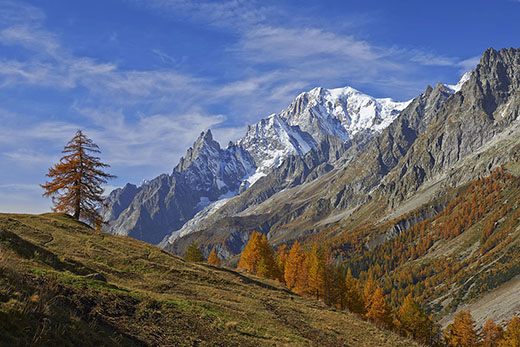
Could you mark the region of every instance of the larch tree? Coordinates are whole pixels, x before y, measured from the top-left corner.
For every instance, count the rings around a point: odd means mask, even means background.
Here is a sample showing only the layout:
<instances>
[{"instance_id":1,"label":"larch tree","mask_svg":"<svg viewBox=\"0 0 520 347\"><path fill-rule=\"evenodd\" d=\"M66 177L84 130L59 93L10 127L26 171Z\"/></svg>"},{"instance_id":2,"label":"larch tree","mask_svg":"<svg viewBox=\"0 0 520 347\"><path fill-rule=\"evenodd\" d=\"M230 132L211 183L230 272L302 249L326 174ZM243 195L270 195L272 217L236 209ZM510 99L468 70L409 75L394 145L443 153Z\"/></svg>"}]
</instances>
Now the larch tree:
<instances>
[{"instance_id":1,"label":"larch tree","mask_svg":"<svg viewBox=\"0 0 520 347\"><path fill-rule=\"evenodd\" d=\"M107 183L107 180L116 177L102 171L110 165L102 163L96 155L100 153L99 147L79 129L75 135L67 144L62 151L65 155L61 158L59 163L50 168L47 177L51 178L51 181L41 185L45 192L43 196L52 198L54 212L63 212L71 214L77 220L85 220L89 222L97 228L101 227L102 221L98 210L103 201L103 190L102 185Z\"/></svg>"},{"instance_id":2,"label":"larch tree","mask_svg":"<svg viewBox=\"0 0 520 347\"><path fill-rule=\"evenodd\" d=\"M185 252L184 257L185 260L192 262L200 262L204 261L204 258L202 254L199 246L193 241L188 247Z\"/></svg>"},{"instance_id":3,"label":"larch tree","mask_svg":"<svg viewBox=\"0 0 520 347\"><path fill-rule=\"evenodd\" d=\"M516 316L508 323L507 328L504 333L503 339L500 342L499 346L502 347L520 346L520 317Z\"/></svg>"},{"instance_id":4,"label":"larch tree","mask_svg":"<svg viewBox=\"0 0 520 347\"><path fill-rule=\"evenodd\" d=\"M258 232L252 232L249 240L247 244L241 253L241 257L237 267L245 269L252 273L256 273L257 267L260 261L261 257L261 252L260 248L261 236Z\"/></svg>"},{"instance_id":5,"label":"larch tree","mask_svg":"<svg viewBox=\"0 0 520 347\"><path fill-rule=\"evenodd\" d=\"M208 264L218 267L222 266L221 265L221 263L220 259L216 253L215 248L213 248L208 258Z\"/></svg>"},{"instance_id":6,"label":"larch tree","mask_svg":"<svg viewBox=\"0 0 520 347\"><path fill-rule=\"evenodd\" d=\"M481 345L488 347L499 347L499 342L502 338L503 334L503 330L501 326L497 325L491 317L486 322L482 330L481 335L482 340Z\"/></svg>"},{"instance_id":7,"label":"larch tree","mask_svg":"<svg viewBox=\"0 0 520 347\"><path fill-rule=\"evenodd\" d=\"M308 265L308 291L309 295L315 297L316 300L318 300L322 297L324 292L325 274L324 262L323 260L324 256L322 251L321 251L316 244L309 253L307 257Z\"/></svg>"},{"instance_id":8,"label":"larch tree","mask_svg":"<svg viewBox=\"0 0 520 347\"><path fill-rule=\"evenodd\" d=\"M261 235L260 242L260 254L261 252L260 261L257 267L257 273L259 276L271 279L276 279L280 277L279 270L277 263L274 256L274 252L267 240L267 238L265 235Z\"/></svg>"},{"instance_id":9,"label":"larch tree","mask_svg":"<svg viewBox=\"0 0 520 347\"><path fill-rule=\"evenodd\" d=\"M363 314L366 312L365 307L365 303L363 298L363 294L360 287L359 281L353 277L350 267L347 272L347 275L345 279L345 285L346 289L345 296L345 303L347 308L352 312L359 314Z\"/></svg>"},{"instance_id":10,"label":"larch tree","mask_svg":"<svg viewBox=\"0 0 520 347\"><path fill-rule=\"evenodd\" d=\"M366 318L376 324L377 326L388 329L392 329L393 323L392 313L386 302L383 292L381 288L377 287L371 298L371 301L368 306L367 312L365 316Z\"/></svg>"},{"instance_id":11,"label":"larch tree","mask_svg":"<svg viewBox=\"0 0 520 347\"><path fill-rule=\"evenodd\" d=\"M369 307L372 301L372 297L374 294L377 288L377 286L372 273L371 271L367 280L363 285L363 300L365 304L365 311L369 311Z\"/></svg>"},{"instance_id":12,"label":"larch tree","mask_svg":"<svg viewBox=\"0 0 520 347\"><path fill-rule=\"evenodd\" d=\"M260 276L268 278L274 278L278 277L278 271L273 251L267 240L266 236L256 232L253 232L248 243L242 252L238 267L243 268L254 274L258 274Z\"/></svg>"},{"instance_id":13,"label":"larch tree","mask_svg":"<svg viewBox=\"0 0 520 347\"><path fill-rule=\"evenodd\" d=\"M419 306L410 293L405 299L403 304L397 314L397 326L399 330L404 336L413 338L413 339L423 343L428 343L433 335L434 322L421 310Z\"/></svg>"},{"instance_id":14,"label":"larch tree","mask_svg":"<svg viewBox=\"0 0 520 347\"><path fill-rule=\"evenodd\" d=\"M448 325L444 331L444 335L445 341L448 346L461 346L468 347L477 346L477 341L478 337L475 331L475 323L468 309L467 311L461 311L456 315L452 324Z\"/></svg>"},{"instance_id":15,"label":"larch tree","mask_svg":"<svg viewBox=\"0 0 520 347\"><path fill-rule=\"evenodd\" d=\"M276 261L279 273L278 274L278 278L281 283L285 283L285 269L289 252L287 245L283 244L278 249L276 253Z\"/></svg>"},{"instance_id":16,"label":"larch tree","mask_svg":"<svg viewBox=\"0 0 520 347\"><path fill-rule=\"evenodd\" d=\"M306 258L298 241L296 241L289 252L286 263L285 267L284 276L285 282L287 286L290 290L302 295L305 291L307 281L307 277Z\"/></svg>"}]
</instances>

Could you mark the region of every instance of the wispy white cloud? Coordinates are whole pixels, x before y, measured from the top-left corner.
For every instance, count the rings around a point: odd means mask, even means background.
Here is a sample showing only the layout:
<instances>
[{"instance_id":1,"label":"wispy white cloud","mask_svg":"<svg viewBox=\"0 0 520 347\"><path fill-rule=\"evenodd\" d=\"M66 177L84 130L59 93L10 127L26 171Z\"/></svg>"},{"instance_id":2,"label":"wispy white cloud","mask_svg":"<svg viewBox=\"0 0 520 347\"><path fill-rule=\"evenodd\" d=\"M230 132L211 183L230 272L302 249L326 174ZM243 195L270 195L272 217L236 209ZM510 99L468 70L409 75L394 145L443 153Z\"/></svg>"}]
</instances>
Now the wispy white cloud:
<instances>
[{"instance_id":1,"label":"wispy white cloud","mask_svg":"<svg viewBox=\"0 0 520 347\"><path fill-rule=\"evenodd\" d=\"M248 58L259 61L274 61L278 60L309 59L314 56L325 55L339 55L350 59L374 61L379 57L372 46L366 42L356 39L350 35L339 35L319 29L313 28L288 28L265 26L260 26L248 31L241 40L239 44L240 50L248 54Z\"/></svg>"},{"instance_id":2,"label":"wispy white cloud","mask_svg":"<svg viewBox=\"0 0 520 347\"><path fill-rule=\"evenodd\" d=\"M460 72L463 73L469 71L473 69L477 66L480 61L481 56L476 56L458 62L456 66L460 67Z\"/></svg>"},{"instance_id":3,"label":"wispy white cloud","mask_svg":"<svg viewBox=\"0 0 520 347\"><path fill-rule=\"evenodd\" d=\"M410 61L426 66L453 66L457 64L457 60L453 58L444 56L437 55L433 53L415 50L413 50L409 53L411 53Z\"/></svg>"},{"instance_id":4,"label":"wispy white cloud","mask_svg":"<svg viewBox=\"0 0 520 347\"><path fill-rule=\"evenodd\" d=\"M44 12L40 9L36 7L26 4L20 1L0 0L0 18L2 18L2 23L6 26L13 25L25 22L29 23L32 22L39 22L43 21L46 17Z\"/></svg>"},{"instance_id":5,"label":"wispy white cloud","mask_svg":"<svg viewBox=\"0 0 520 347\"><path fill-rule=\"evenodd\" d=\"M36 166L50 166L50 164L59 161L59 155L50 155L44 152L28 148L19 148L12 151L4 152L5 159L8 161L16 162L19 166L28 168L32 168Z\"/></svg>"},{"instance_id":6,"label":"wispy white cloud","mask_svg":"<svg viewBox=\"0 0 520 347\"><path fill-rule=\"evenodd\" d=\"M20 6L4 1L0 3L0 45L20 47L31 52L25 59L0 60L0 88L28 85L38 87L50 87L62 90L70 90L80 87L88 91L87 97L75 101L69 113L82 116L73 121L64 116L59 120L39 120L21 115L15 115L0 109L0 117L23 120L18 124L3 122L0 126L0 141L4 146L0 153L4 160L23 166L43 167L44 162L47 168L57 157L32 149L45 142L47 151L59 151L77 129L82 128L104 149L104 156L109 163L122 167L148 166L165 170L174 166L176 161L193 142L201 131L221 124L225 119L224 115L208 113L201 108L195 109L192 105L205 96L214 94L218 89L206 80L168 69L144 70L125 70L111 62L101 62L89 57L77 56L61 43L59 37L46 30L43 25L44 15L34 7L27 5ZM146 105L149 110L145 113L137 109L129 110L135 105ZM4 17L17 12L16 17L3 21ZM163 53L162 59L169 59ZM228 133L223 129L222 134Z\"/></svg>"},{"instance_id":7,"label":"wispy white cloud","mask_svg":"<svg viewBox=\"0 0 520 347\"><path fill-rule=\"evenodd\" d=\"M65 91L80 90L67 110L68 116L50 116L42 120L0 109L0 157L6 163L39 172L42 177L65 144L79 127L103 149L102 159L122 171L138 167L147 167L147 174L169 171L202 130L212 128L216 139L225 145L230 140L235 140L244 134L246 125L283 108L299 93L316 86L339 87L348 84L355 86L380 84L383 91L414 95L428 83L417 77L409 79L420 66L455 67L465 71L473 68L479 60L444 56L427 50L377 46L356 36L353 25L342 31L317 26L312 20L275 20L293 16L257 2L234 0L220 2L177 0L134 0L139 4L166 15L187 17L199 23L232 33L235 40L224 50L230 60L230 77L225 82L214 80L210 77L186 73L178 69L183 63L182 57L173 56L160 49L150 50L163 65L160 69L128 69L113 61L106 61L76 54L62 39L59 34L49 31L45 25L46 15L36 7L17 2L0 0L0 46L20 48L25 54L0 58L0 88L34 87ZM211 112L214 105L226 105L217 112ZM115 32L109 39L116 43L120 40ZM221 109L232 110L231 114L223 115Z\"/></svg>"},{"instance_id":8,"label":"wispy white cloud","mask_svg":"<svg viewBox=\"0 0 520 347\"><path fill-rule=\"evenodd\" d=\"M40 30L37 26L29 24L24 24L20 25L10 26L0 31L0 40L3 44L20 45L27 49L35 51L44 51L50 55L54 55L59 47L59 45L54 35L48 31Z\"/></svg>"},{"instance_id":9,"label":"wispy white cloud","mask_svg":"<svg viewBox=\"0 0 520 347\"><path fill-rule=\"evenodd\" d=\"M90 137L103 149L103 157L109 163L123 167L142 166L164 166L165 162L169 163L166 167L172 167L176 164L174 160L184 154L185 150L191 145L201 131L217 126L225 120L224 115L204 115L195 113L182 115L170 116L163 114L157 114L140 118L136 121L128 121L121 110L80 109L75 110L91 119L92 123L86 127L75 123L46 121L21 129L16 129L0 126L0 134L7 135L1 141L13 145L19 144L14 150L3 153L6 159L15 161L24 165L41 166L48 166L59 159L56 150L62 148L77 130L81 128ZM54 154L50 155L32 148L34 141L45 141L55 148ZM22 147L21 138L30 147ZM228 131L224 127L220 133L224 134Z\"/></svg>"}]
</instances>

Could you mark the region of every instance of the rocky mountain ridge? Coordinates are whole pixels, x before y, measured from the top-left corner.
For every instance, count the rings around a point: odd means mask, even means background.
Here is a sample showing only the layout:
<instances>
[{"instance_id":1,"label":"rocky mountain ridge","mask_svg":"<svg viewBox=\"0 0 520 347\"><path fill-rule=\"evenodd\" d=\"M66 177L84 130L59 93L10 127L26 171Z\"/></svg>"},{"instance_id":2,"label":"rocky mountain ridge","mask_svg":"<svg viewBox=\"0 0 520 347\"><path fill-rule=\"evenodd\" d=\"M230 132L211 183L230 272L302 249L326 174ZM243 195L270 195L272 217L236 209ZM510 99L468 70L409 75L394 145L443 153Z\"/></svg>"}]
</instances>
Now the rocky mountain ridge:
<instances>
[{"instance_id":1,"label":"rocky mountain ridge","mask_svg":"<svg viewBox=\"0 0 520 347\"><path fill-rule=\"evenodd\" d=\"M348 218L374 223L382 222L393 216L403 215L433 198L441 196L449 189L486 175L500 165L512 160L518 141L516 136L518 124L520 50L511 49L498 51L491 49L484 53L479 64L472 73L464 77L458 91L439 83L434 87L428 87L422 95L412 101L391 124L371 141L357 149L350 148L345 151L332 168L318 178L300 185L284 188L283 192L278 191L256 204L248 204L241 196L227 202L212 219L208 219L198 228L193 228L192 233L174 241L166 248L179 254L190 241L198 241L206 251L214 247L225 257L231 257L240 247L240 243L253 229L265 232L272 243L283 243L310 232L316 232ZM248 193L254 197L255 190L260 197L267 188L258 182ZM233 206L248 206L238 211ZM373 206L370 212L363 206Z\"/></svg>"},{"instance_id":2,"label":"rocky mountain ridge","mask_svg":"<svg viewBox=\"0 0 520 347\"><path fill-rule=\"evenodd\" d=\"M230 143L224 150L213 138L210 130L203 132L170 174L164 174L138 187L130 184L115 190L108 197L102 215L107 224L105 230L111 233L130 236L152 243L158 243L171 233L179 234L178 230L198 213L206 214L225 203L228 199L244 192L259 179L280 166L290 157L302 158L313 149L313 156L324 157L318 151L331 143L331 136L340 139L341 147L365 142L387 126L408 103L395 102L390 99L376 99L349 87L331 90L317 88L299 95L287 109L278 114L274 114L248 127L246 135L235 143ZM321 159L310 160L307 164L316 165Z\"/></svg>"}]
</instances>

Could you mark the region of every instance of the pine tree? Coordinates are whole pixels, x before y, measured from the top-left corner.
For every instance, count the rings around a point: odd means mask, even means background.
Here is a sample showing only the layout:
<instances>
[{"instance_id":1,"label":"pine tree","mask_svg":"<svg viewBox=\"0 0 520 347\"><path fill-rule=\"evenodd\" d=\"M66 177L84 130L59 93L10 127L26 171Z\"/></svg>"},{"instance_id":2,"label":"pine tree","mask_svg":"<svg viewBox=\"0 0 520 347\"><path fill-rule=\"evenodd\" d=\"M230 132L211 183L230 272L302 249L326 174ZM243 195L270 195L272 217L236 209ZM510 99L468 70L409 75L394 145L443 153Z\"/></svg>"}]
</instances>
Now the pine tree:
<instances>
[{"instance_id":1,"label":"pine tree","mask_svg":"<svg viewBox=\"0 0 520 347\"><path fill-rule=\"evenodd\" d=\"M444 331L444 335L447 346L470 347L477 346L477 335L474 328L475 323L472 318L469 310L465 311L461 311L456 315L454 319L454 323L448 325Z\"/></svg>"},{"instance_id":2,"label":"pine tree","mask_svg":"<svg viewBox=\"0 0 520 347\"><path fill-rule=\"evenodd\" d=\"M284 276L285 282L288 288L293 291L299 294L303 294L306 287L307 277L306 258L304 254L298 241L296 241L289 252L286 263L285 268Z\"/></svg>"},{"instance_id":3,"label":"pine tree","mask_svg":"<svg viewBox=\"0 0 520 347\"><path fill-rule=\"evenodd\" d=\"M184 259L188 261L195 262L200 262L204 261L204 258L202 254L198 245L194 242L192 242L187 249L184 255Z\"/></svg>"},{"instance_id":4,"label":"pine tree","mask_svg":"<svg viewBox=\"0 0 520 347\"><path fill-rule=\"evenodd\" d=\"M221 262L219 257L218 257L216 253L215 248L213 248L208 258L208 264L218 267L222 266L221 265Z\"/></svg>"},{"instance_id":5,"label":"pine tree","mask_svg":"<svg viewBox=\"0 0 520 347\"><path fill-rule=\"evenodd\" d=\"M75 135L68 143L61 152L65 154L61 159L59 163L50 168L47 177L52 178L52 180L41 185L45 192L43 196L52 198L53 206L53 210L57 212L65 212L71 214L77 220L82 219L88 221L97 228L101 227L102 221L98 211L99 205L103 203L102 195L103 191L102 185L107 183L107 179L116 177L101 171L105 168L109 167L109 165L102 163L99 157L94 155L100 153L99 148L92 140L85 136L81 130L78 130Z\"/></svg>"},{"instance_id":6,"label":"pine tree","mask_svg":"<svg viewBox=\"0 0 520 347\"><path fill-rule=\"evenodd\" d=\"M345 284L346 290L345 297L346 307L352 312L360 314L364 314L366 312L365 307L365 303L363 299L363 295L360 287L359 282L356 278L354 278L351 272L350 267L347 272L347 275L345 279Z\"/></svg>"},{"instance_id":7,"label":"pine tree","mask_svg":"<svg viewBox=\"0 0 520 347\"><path fill-rule=\"evenodd\" d=\"M267 278L271 278L272 274L265 258L262 257L260 260L259 264L257 266L257 270L256 274L261 277Z\"/></svg>"},{"instance_id":8,"label":"pine tree","mask_svg":"<svg viewBox=\"0 0 520 347\"><path fill-rule=\"evenodd\" d=\"M380 288L376 288L374 293L368 306L367 312L365 316L367 319L373 322L378 326L388 329L391 329L393 325L392 313L386 302L386 300L382 291Z\"/></svg>"},{"instance_id":9,"label":"pine tree","mask_svg":"<svg viewBox=\"0 0 520 347\"><path fill-rule=\"evenodd\" d=\"M405 299L405 300L397 315L397 326L399 330L404 336L412 338L420 342L425 343L429 342L433 334L434 323L419 307L410 293Z\"/></svg>"},{"instance_id":10,"label":"pine tree","mask_svg":"<svg viewBox=\"0 0 520 347\"><path fill-rule=\"evenodd\" d=\"M502 347L520 347L520 317L516 316L508 323L507 328L504 333L503 339L498 346Z\"/></svg>"},{"instance_id":11,"label":"pine tree","mask_svg":"<svg viewBox=\"0 0 520 347\"><path fill-rule=\"evenodd\" d=\"M502 327L496 325L496 324L492 318L489 318L486 322L483 328L481 333L482 339L481 345L487 347L499 347L499 341L502 339L503 331Z\"/></svg>"}]
</instances>

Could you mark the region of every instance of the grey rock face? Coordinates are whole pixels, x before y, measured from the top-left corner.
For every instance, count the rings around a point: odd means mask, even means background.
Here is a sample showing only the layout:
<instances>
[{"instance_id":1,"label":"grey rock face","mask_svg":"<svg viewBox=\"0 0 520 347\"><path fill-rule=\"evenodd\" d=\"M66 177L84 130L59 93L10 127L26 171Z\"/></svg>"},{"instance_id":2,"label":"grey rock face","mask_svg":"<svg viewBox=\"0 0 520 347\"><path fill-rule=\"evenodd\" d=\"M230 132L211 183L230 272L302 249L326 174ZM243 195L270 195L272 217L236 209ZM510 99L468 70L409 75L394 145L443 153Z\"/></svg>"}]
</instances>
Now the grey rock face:
<instances>
[{"instance_id":1,"label":"grey rock face","mask_svg":"<svg viewBox=\"0 0 520 347\"><path fill-rule=\"evenodd\" d=\"M253 204L261 202L283 189L311 180L333 168L326 162L333 158L337 159L346 148L354 143L361 143L375 134L406 105L386 99L375 99L348 87L343 89L329 90L319 88L299 96L288 109L279 114L275 114L249 127L245 136L236 143L231 143L224 149L213 139L210 131L203 132L174 169L171 175L162 175L138 187L128 185L111 193L107 200L107 205L101 212L108 224L105 231L130 236L152 243L167 242L170 232L172 238L190 231L193 225L198 224L198 219L188 222L195 216L200 219L209 215L229 197L248 192L248 188L274 170L280 169L279 173L266 180L251 193L245 194L252 197L245 204L225 207L228 214L243 210ZM302 159L308 152L313 154ZM331 136L340 139L332 141Z\"/></svg>"},{"instance_id":2,"label":"grey rock face","mask_svg":"<svg viewBox=\"0 0 520 347\"><path fill-rule=\"evenodd\" d=\"M518 96L520 92L520 51L512 49L496 51L490 48L483 55L479 64L466 84L455 94L438 114L427 133L414 143L393 174L385 178L381 192L388 197L393 205L415 193L424 182L442 179L445 186L455 186L476 179L479 175L486 174L499 165L511 159L507 154L508 148L503 148L503 153L494 151L495 160L485 154L487 147L493 140L497 140L508 130L512 130L518 117L520 105ZM478 149L482 150L480 157L469 160ZM512 144L517 142L513 136L508 142ZM487 159L486 165L481 164ZM466 168L460 168L465 163Z\"/></svg>"},{"instance_id":3,"label":"grey rock face","mask_svg":"<svg viewBox=\"0 0 520 347\"><path fill-rule=\"evenodd\" d=\"M242 196L224 206L218 222L218 235L214 234L217 226L210 218L202 230L177 241L169 248L178 252L188 240L196 240L207 245L226 238L233 232L255 230L255 226L268 234L268 238L292 238L320 227L324 220L340 220L344 211L352 211L373 199L378 199L386 208L385 213L390 213L409 199L420 197L424 189L430 188L429 196L440 196L448 189L487 174L499 165L517 159L520 141L520 49L497 50L489 49L483 55L479 65L456 93L439 83L434 88L428 87L424 93L410 103L392 123L372 140L362 146L348 148L332 166L327 161L314 166L311 171L320 174L305 173L307 163L289 159L277 170L261 180ZM285 181L291 176L293 184L282 185L284 191L275 188L273 182ZM293 108L299 110L306 108L305 100L295 104ZM415 222L411 220L409 224L401 226L407 228ZM323 171L319 172L320 164Z\"/></svg>"},{"instance_id":4,"label":"grey rock face","mask_svg":"<svg viewBox=\"0 0 520 347\"><path fill-rule=\"evenodd\" d=\"M121 189L114 190L107 199L107 207L101 211L104 218L108 223L106 231L117 234L130 236L151 243L159 243L170 230L179 228L196 213L210 202L227 193L237 190L243 177L250 173L254 166L254 161L248 152L235 145L230 146L225 150L221 149L219 143L213 140L210 130L201 135L175 168L171 175L164 174L144 184L138 188L132 185L128 185Z\"/></svg>"},{"instance_id":5,"label":"grey rock face","mask_svg":"<svg viewBox=\"0 0 520 347\"><path fill-rule=\"evenodd\" d=\"M298 186L305 182L309 182L332 169L332 163L339 159L349 146L336 137L328 135L317 148L312 150L303 157L295 156L288 157L279 167L260 179L252 186L240 195L230 200L224 204L216 211L209 215L205 215L196 224L188 223L181 229L180 234L185 235L197 231L203 230L225 218L238 215L250 207L257 205L265 201L275 194L285 189ZM178 236L176 235L168 240L172 243ZM168 243L161 244L168 249Z\"/></svg>"}]
</instances>

